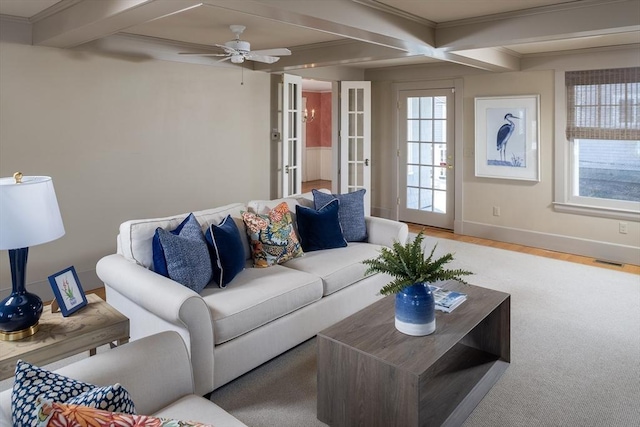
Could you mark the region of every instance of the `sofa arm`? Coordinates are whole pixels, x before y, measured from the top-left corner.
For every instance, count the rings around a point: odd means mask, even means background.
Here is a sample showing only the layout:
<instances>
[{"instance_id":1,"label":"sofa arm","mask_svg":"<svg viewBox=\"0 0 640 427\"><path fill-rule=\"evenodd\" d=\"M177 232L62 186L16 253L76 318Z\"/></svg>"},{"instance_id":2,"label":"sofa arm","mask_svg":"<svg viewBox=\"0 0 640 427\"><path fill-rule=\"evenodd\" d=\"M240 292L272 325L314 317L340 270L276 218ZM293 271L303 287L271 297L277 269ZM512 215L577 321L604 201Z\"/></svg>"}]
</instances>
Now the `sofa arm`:
<instances>
[{"instance_id":1,"label":"sofa arm","mask_svg":"<svg viewBox=\"0 0 640 427\"><path fill-rule=\"evenodd\" d=\"M59 369L56 373L100 386L119 383L129 392L139 414L152 415L173 402L187 395L194 393L193 376L188 352L179 334L173 331L169 331L153 335L79 361Z\"/></svg>"},{"instance_id":2,"label":"sofa arm","mask_svg":"<svg viewBox=\"0 0 640 427\"><path fill-rule=\"evenodd\" d=\"M208 307L200 295L188 288L174 281L127 260L119 254L105 256L97 263L96 272L107 288L113 288L121 301L108 301L134 322L142 319L135 319L136 312L147 312L171 325L165 329L173 329L180 332L190 352L194 372L196 393L203 395L213 390L213 361L214 341L213 320ZM157 322L159 329L163 327L162 322ZM157 332L158 331L147 331L147 334ZM133 339L141 338L134 335Z\"/></svg>"},{"instance_id":3,"label":"sofa arm","mask_svg":"<svg viewBox=\"0 0 640 427\"><path fill-rule=\"evenodd\" d=\"M365 219L368 236L368 242L371 243L391 247L396 240L402 244L403 244L407 241L408 235L408 228L407 224L401 222L383 218L366 216Z\"/></svg>"}]
</instances>

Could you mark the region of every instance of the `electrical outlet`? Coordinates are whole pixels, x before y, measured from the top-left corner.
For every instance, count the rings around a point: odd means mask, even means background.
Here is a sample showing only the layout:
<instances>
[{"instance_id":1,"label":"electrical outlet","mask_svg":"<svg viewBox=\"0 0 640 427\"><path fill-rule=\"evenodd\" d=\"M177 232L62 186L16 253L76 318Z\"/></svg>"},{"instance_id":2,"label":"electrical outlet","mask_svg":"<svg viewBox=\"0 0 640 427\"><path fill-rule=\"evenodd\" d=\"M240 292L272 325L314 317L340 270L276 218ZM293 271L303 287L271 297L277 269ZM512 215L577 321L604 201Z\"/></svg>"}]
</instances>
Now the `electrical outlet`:
<instances>
[{"instance_id":1,"label":"electrical outlet","mask_svg":"<svg viewBox=\"0 0 640 427\"><path fill-rule=\"evenodd\" d=\"M627 222L619 222L619 233L623 234L627 234L628 230L627 226Z\"/></svg>"},{"instance_id":2,"label":"electrical outlet","mask_svg":"<svg viewBox=\"0 0 640 427\"><path fill-rule=\"evenodd\" d=\"M493 209L493 216L500 216L501 214L500 207L494 206Z\"/></svg>"}]
</instances>

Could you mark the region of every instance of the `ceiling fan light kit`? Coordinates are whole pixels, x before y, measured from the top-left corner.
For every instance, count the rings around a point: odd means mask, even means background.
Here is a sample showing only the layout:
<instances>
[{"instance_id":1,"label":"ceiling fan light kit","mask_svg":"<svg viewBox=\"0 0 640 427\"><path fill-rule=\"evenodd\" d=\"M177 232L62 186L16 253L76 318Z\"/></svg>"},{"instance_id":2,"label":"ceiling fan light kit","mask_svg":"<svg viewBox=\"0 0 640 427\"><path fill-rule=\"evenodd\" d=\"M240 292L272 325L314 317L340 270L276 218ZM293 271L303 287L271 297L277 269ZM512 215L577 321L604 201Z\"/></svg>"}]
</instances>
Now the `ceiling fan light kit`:
<instances>
[{"instance_id":1,"label":"ceiling fan light kit","mask_svg":"<svg viewBox=\"0 0 640 427\"><path fill-rule=\"evenodd\" d=\"M246 27L242 25L231 25L229 29L235 34L236 38L223 44L214 44L214 46L222 49L225 53L193 53L181 52L180 55L205 56L215 56L224 57L219 62L230 60L233 64L240 64L247 60L271 64L276 62L280 59L279 56L286 56L291 55L291 51L286 48L279 48L251 51L251 47L249 42L240 39L240 35L245 31Z\"/></svg>"}]
</instances>

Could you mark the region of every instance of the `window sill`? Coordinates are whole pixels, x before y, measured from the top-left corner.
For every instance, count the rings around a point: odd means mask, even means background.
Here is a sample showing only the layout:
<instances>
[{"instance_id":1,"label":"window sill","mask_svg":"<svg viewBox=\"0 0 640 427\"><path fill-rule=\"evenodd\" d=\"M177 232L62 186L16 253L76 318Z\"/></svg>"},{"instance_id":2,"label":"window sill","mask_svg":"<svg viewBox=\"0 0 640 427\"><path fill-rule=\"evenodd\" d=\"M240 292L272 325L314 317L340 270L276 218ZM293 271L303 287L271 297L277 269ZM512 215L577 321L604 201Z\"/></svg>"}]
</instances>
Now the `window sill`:
<instances>
[{"instance_id":1,"label":"window sill","mask_svg":"<svg viewBox=\"0 0 640 427\"><path fill-rule=\"evenodd\" d=\"M640 222L640 211L635 211L618 209L592 206L567 203L554 202L553 204L554 210L560 212L599 217Z\"/></svg>"}]
</instances>

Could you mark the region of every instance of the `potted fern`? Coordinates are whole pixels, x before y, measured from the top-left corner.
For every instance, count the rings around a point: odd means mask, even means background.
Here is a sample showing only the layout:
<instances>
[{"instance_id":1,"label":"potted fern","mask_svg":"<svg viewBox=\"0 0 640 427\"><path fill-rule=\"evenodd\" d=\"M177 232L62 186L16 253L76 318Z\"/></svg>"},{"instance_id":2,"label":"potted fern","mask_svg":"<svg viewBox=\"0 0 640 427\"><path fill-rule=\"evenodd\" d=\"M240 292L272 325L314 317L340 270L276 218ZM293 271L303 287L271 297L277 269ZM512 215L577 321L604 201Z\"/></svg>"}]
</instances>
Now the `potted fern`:
<instances>
[{"instance_id":1,"label":"potted fern","mask_svg":"<svg viewBox=\"0 0 640 427\"><path fill-rule=\"evenodd\" d=\"M365 274L376 273L386 273L395 279L380 289L380 294L385 295L396 294L395 309L395 325L398 330L403 333L416 336L429 335L435 331L435 300L428 284L438 281L455 279L463 283L468 283L460 277L473 273L469 271L460 269L447 269L443 267L453 259L453 255L448 253L435 260L433 256L437 245L433 247L428 257L422 247L424 236L422 230L414 240L405 244L395 242L391 248L382 248L378 257L362 261L368 267Z\"/></svg>"}]
</instances>

